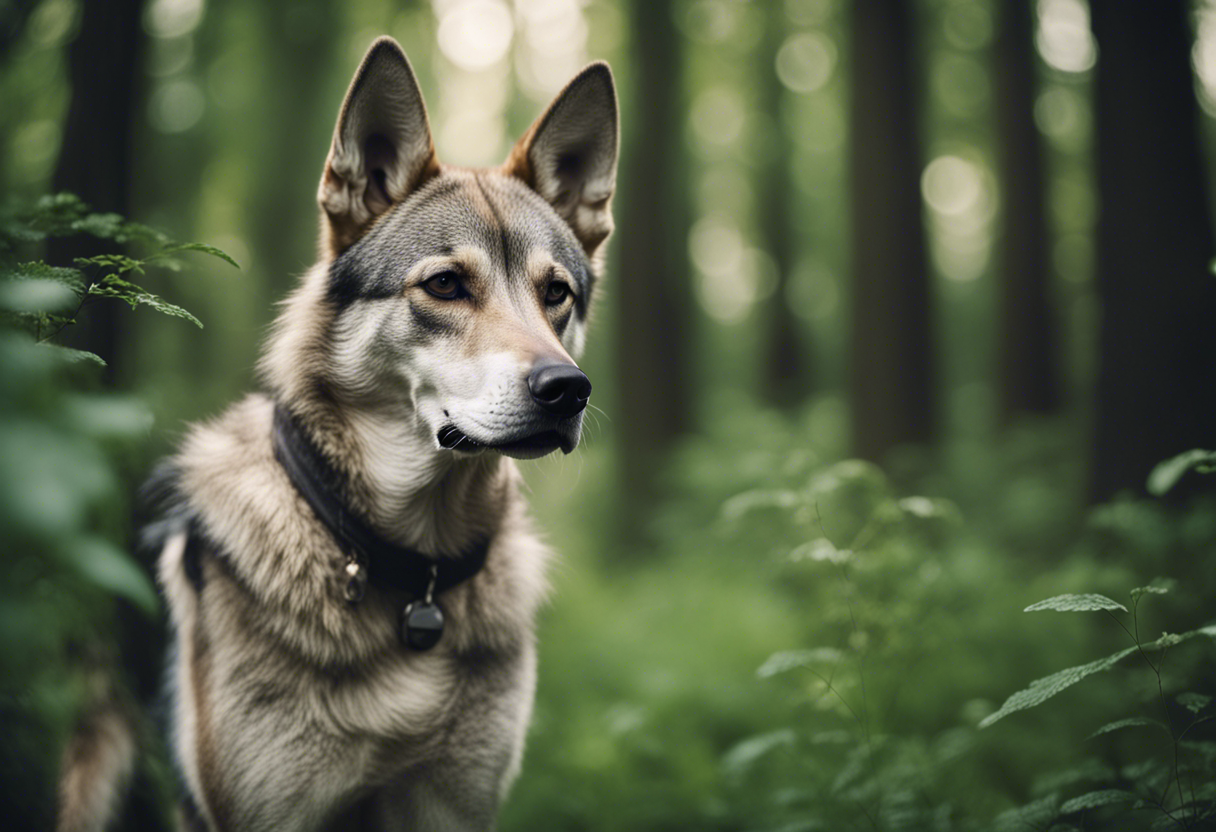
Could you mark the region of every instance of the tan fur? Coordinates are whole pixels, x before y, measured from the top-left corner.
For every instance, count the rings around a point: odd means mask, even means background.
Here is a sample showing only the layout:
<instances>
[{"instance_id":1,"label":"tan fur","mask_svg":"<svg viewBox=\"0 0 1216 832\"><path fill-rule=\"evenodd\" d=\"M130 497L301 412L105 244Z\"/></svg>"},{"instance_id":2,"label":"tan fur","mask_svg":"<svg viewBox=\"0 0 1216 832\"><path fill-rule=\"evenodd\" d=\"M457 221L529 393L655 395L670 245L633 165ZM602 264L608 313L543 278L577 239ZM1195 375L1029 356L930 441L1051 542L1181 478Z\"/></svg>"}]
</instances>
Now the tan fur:
<instances>
[{"instance_id":1,"label":"tan fur","mask_svg":"<svg viewBox=\"0 0 1216 832\"><path fill-rule=\"evenodd\" d=\"M534 127L503 169L471 171L445 167L437 160L414 76L396 44L382 38L368 51L342 107L319 193L323 216L322 258L284 303L259 367L270 393L249 395L213 421L191 428L173 462L184 507L204 539L199 585L187 578L187 536L169 537L158 570L176 634L174 743L182 776L204 824L215 830L484 830L492 828L498 805L519 770L535 684L534 621L547 590L544 572L550 556L529 522L516 463L496 452L456 453L436 445L437 420L450 417L474 430L501 431L506 448L530 394L524 381L531 367L547 360L572 365L584 342L582 314L572 323L573 299L552 307L543 300L551 279L573 285L576 276L560 260L580 245L593 257L612 224L606 213L615 174L616 110L608 68L595 65L580 75ZM441 643L428 653L406 649L397 637L402 598L373 584L356 607L343 598L344 553L273 457L272 420L275 401L287 406L349 485L349 506L386 539L445 559L489 539L484 568L439 598L447 623ZM469 216L484 242L443 246L392 276L397 294L337 303L332 294L334 260L363 239L389 249L370 253L366 271L397 268L395 217L424 197L442 201L446 218ZM580 142L593 125L587 107L605 116L592 177L558 183L553 163L564 130ZM456 270L477 294L476 303L452 304L428 294L423 283L442 270ZM418 309L453 329L438 336L410 323ZM526 248L507 264L507 227ZM394 142L391 154L379 144L382 133ZM557 237L564 253L545 249Z\"/></svg>"},{"instance_id":2,"label":"tan fur","mask_svg":"<svg viewBox=\"0 0 1216 832\"><path fill-rule=\"evenodd\" d=\"M96 703L77 729L65 749L62 762L57 825L58 832L99 832L116 811L133 771L136 751L135 730L131 713L115 698L109 676L95 671L90 682Z\"/></svg>"}]
</instances>

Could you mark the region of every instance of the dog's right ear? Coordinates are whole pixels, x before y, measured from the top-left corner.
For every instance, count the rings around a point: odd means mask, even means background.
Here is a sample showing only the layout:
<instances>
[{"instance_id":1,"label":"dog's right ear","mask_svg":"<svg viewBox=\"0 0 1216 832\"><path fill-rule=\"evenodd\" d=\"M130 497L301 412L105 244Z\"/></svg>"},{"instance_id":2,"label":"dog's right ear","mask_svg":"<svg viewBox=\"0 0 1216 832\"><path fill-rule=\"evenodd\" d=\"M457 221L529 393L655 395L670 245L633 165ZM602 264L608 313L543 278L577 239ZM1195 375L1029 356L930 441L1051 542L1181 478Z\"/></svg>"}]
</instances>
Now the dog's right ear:
<instances>
[{"instance_id":1,"label":"dog's right ear","mask_svg":"<svg viewBox=\"0 0 1216 832\"><path fill-rule=\"evenodd\" d=\"M364 235L372 220L401 200L440 170L419 85L401 47L390 37L380 37L372 44L356 73L341 108L318 194L318 201L325 214L326 239L323 243L332 257L340 253Z\"/></svg>"}]
</instances>

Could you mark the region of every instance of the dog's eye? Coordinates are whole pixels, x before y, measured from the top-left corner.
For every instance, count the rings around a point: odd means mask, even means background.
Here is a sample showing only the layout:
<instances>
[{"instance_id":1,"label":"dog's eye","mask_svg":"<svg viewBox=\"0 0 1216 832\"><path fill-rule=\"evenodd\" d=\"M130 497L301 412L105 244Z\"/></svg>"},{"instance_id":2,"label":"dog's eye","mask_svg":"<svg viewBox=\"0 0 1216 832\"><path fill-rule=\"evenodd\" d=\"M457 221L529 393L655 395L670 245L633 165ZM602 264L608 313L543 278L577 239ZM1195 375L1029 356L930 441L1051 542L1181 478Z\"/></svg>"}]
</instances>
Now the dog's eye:
<instances>
[{"instance_id":1,"label":"dog's eye","mask_svg":"<svg viewBox=\"0 0 1216 832\"><path fill-rule=\"evenodd\" d=\"M547 305L554 306L562 304L570 295L570 289L568 285L559 281L554 281L549 284L546 292L544 300Z\"/></svg>"},{"instance_id":2,"label":"dog's eye","mask_svg":"<svg viewBox=\"0 0 1216 832\"><path fill-rule=\"evenodd\" d=\"M457 275L451 272L443 272L432 277L423 283L425 290L433 296L441 299L450 300L463 296L463 289Z\"/></svg>"}]
</instances>

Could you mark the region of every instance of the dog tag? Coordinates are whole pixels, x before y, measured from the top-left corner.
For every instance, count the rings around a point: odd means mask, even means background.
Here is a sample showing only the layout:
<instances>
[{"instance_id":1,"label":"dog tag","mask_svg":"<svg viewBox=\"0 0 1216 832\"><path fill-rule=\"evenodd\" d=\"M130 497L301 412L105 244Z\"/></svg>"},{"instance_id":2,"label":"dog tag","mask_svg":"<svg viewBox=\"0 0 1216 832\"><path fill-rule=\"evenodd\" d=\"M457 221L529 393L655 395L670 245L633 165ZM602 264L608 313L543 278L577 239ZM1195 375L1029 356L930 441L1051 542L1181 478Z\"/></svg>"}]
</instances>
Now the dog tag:
<instances>
[{"instance_id":1,"label":"dog tag","mask_svg":"<svg viewBox=\"0 0 1216 832\"><path fill-rule=\"evenodd\" d=\"M362 601L366 591L367 581L367 573L358 562L352 558L345 566L344 571L346 582L344 588L344 597L348 604L355 605Z\"/></svg>"},{"instance_id":2,"label":"dog tag","mask_svg":"<svg viewBox=\"0 0 1216 832\"><path fill-rule=\"evenodd\" d=\"M413 650L426 651L434 647L441 638L444 626L444 617L441 608L432 602L425 600L411 603L404 608L401 618L400 635L401 641Z\"/></svg>"}]
</instances>

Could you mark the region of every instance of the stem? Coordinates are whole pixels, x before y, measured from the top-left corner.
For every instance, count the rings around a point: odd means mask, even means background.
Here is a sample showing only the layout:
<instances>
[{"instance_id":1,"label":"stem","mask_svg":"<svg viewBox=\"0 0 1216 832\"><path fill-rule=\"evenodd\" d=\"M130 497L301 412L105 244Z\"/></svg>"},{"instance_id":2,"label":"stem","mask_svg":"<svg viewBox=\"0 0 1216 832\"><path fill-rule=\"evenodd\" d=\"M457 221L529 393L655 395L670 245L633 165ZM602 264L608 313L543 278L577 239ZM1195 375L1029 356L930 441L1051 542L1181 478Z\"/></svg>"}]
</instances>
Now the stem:
<instances>
[{"instance_id":1,"label":"stem","mask_svg":"<svg viewBox=\"0 0 1216 832\"><path fill-rule=\"evenodd\" d=\"M81 311L85 302L89 296L89 291L87 288L82 295L78 304L69 317L54 331L44 337L41 334L41 326L38 327L38 334L36 339L39 344L49 341L55 337L69 325L74 324L77 316Z\"/></svg>"},{"instance_id":2,"label":"stem","mask_svg":"<svg viewBox=\"0 0 1216 832\"><path fill-rule=\"evenodd\" d=\"M839 691L835 689L830 679L818 671L812 668L808 668L812 674L821 680L832 694L843 704L856 721L861 722L861 720L857 713Z\"/></svg>"}]
</instances>

